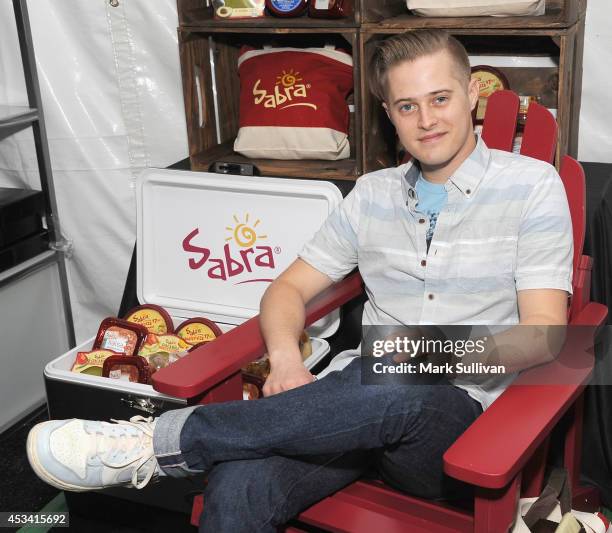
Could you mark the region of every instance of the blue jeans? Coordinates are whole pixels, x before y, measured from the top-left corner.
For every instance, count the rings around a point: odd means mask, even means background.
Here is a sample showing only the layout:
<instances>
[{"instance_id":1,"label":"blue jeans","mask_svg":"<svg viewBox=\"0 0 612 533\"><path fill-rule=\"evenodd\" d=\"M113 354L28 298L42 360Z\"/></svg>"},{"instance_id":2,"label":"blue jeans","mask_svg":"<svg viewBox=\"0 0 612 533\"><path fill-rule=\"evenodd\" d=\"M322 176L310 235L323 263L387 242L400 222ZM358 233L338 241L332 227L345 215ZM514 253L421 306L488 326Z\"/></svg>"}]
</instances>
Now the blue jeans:
<instances>
[{"instance_id":1,"label":"blue jeans","mask_svg":"<svg viewBox=\"0 0 612 533\"><path fill-rule=\"evenodd\" d=\"M202 472L209 472L199 531L221 533L260 532L271 533L307 507L340 489L372 469L389 485L413 495L433 499L465 496L467 487L443 473L442 455L482 411L480 404L468 396L466 392L449 384L429 385L361 385L360 362L357 358L343 370L331 373L319 381L279 394L254 401L240 401L192 407L163 413L157 422L154 435L155 454L164 473L176 477Z\"/></svg>"}]
</instances>

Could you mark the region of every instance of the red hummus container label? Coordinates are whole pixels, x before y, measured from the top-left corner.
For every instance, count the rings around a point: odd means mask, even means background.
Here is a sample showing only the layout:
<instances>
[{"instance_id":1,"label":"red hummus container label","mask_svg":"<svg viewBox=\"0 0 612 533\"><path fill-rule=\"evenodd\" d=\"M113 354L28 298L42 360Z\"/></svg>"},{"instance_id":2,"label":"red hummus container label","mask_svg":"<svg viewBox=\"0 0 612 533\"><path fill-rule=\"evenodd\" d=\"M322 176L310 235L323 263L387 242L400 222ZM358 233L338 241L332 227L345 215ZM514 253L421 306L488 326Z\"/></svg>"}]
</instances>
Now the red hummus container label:
<instances>
[{"instance_id":1,"label":"red hummus container label","mask_svg":"<svg viewBox=\"0 0 612 533\"><path fill-rule=\"evenodd\" d=\"M107 349L122 353L126 355L136 355L147 335L146 327L113 317L110 317L103 320L100 326L92 349Z\"/></svg>"}]
</instances>

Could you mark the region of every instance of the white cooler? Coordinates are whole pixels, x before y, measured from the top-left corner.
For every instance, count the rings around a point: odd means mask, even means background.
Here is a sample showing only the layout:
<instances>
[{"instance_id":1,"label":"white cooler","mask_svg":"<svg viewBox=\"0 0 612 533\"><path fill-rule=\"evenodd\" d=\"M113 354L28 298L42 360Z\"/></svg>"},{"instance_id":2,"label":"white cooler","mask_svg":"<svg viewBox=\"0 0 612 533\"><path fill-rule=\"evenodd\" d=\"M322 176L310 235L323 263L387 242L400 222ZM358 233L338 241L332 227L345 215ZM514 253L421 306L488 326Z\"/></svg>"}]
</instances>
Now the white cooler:
<instances>
[{"instance_id":1,"label":"white cooler","mask_svg":"<svg viewBox=\"0 0 612 533\"><path fill-rule=\"evenodd\" d=\"M140 302L160 305L169 312L176 326L188 318L202 316L214 320L224 332L258 314L260 298L270 282L294 260L302 246L316 231L327 216L343 198L337 186L325 181L237 176L172 170L148 169L137 180L137 294ZM44 371L50 418L126 419L137 414L157 416L166 410L188 406L188 401L160 393L148 385L70 372L78 351L90 351L96 332L92 331L92 338L47 364ZM180 480L165 477L143 489L106 489L103 493L174 510L189 512L192 504L188 493L201 492L202 480L197 478ZM329 352L329 345L324 339L337 331L339 319L337 314L321 320L310 328L313 352L304 364L310 369ZM86 494L67 493L69 505L91 508L91 501Z\"/></svg>"}]
</instances>

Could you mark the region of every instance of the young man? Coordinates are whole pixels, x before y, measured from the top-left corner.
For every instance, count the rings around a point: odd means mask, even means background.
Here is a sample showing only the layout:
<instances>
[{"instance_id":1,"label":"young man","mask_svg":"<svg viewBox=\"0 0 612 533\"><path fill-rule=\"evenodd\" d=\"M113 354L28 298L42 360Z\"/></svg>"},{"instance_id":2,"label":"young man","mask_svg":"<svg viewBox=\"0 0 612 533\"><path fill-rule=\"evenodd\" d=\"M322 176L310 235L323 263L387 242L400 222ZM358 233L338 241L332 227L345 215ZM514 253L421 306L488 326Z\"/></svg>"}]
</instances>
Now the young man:
<instances>
[{"instance_id":1,"label":"young man","mask_svg":"<svg viewBox=\"0 0 612 533\"><path fill-rule=\"evenodd\" d=\"M441 462L444 451L506 387L514 375L488 379L477 386L459 382L445 386L361 385L357 351L337 355L325 377L315 382L302 363L297 341L304 324L304 306L311 298L358 266L369 297L364 309L363 324L545 324L565 324L567 295L571 290L572 248L571 222L563 185L553 167L543 162L488 149L472 132L471 112L478 99L477 82L472 81L465 49L445 32L425 30L396 36L379 43L372 65L373 90L380 99L404 146L417 161L364 176L290 266L268 289L261 303L261 326L272 365L263 400L191 407L165 413L156 420L137 418L115 424L77 420L45 422L34 427L28 439L29 462L42 479L64 490L88 490L119 483L143 486L153 476L209 472L201 525L202 531L271 532L311 504L350 483L372 467L390 485L421 497L438 498L459 495L464 487L444 475ZM542 362L535 351L520 355L497 355L511 372Z\"/></svg>"}]
</instances>

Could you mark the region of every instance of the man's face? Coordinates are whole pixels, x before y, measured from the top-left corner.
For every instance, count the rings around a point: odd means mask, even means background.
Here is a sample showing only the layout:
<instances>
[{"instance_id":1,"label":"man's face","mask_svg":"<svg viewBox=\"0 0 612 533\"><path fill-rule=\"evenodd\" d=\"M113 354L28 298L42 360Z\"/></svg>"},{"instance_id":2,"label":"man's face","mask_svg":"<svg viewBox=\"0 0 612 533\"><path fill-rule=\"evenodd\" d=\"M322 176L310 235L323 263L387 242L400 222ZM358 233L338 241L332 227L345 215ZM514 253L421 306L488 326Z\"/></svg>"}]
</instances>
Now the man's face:
<instances>
[{"instance_id":1,"label":"man's face","mask_svg":"<svg viewBox=\"0 0 612 533\"><path fill-rule=\"evenodd\" d=\"M433 177L445 181L472 151L475 145L471 115L471 111L478 101L478 83L476 79L469 82L461 77L448 51L441 51L409 62L405 61L391 68L388 72L387 100L384 105L388 115L395 127L400 140L409 153L419 161L426 177Z\"/></svg>"}]
</instances>

